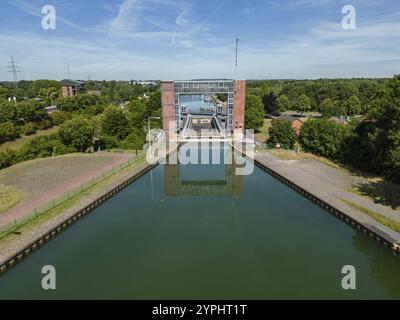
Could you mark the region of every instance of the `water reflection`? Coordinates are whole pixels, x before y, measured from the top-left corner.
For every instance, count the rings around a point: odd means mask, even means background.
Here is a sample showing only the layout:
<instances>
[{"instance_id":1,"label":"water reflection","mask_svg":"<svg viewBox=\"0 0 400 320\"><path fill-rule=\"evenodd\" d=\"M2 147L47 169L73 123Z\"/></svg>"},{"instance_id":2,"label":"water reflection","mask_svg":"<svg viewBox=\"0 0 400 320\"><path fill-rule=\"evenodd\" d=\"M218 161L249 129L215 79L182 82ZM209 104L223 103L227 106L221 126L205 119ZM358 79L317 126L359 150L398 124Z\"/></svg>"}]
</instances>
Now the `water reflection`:
<instances>
[{"instance_id":1,"label":"water reflection","mask_svg":"<svg viewBox=\"0 0 400 320\"><path fill-rule=\"evenodd\" d=\"M236 174L238 168L240 167L234 159L235 152L232 146L226 144L222 149L219 144L218 146L208 145L199 147L197 144L192 144L190 152L196 152L195 158L198 164L188 164L184 165L180 164L171 164L169 160L164 167L165 183L165 192L166 196L170 197L205 196L203 197L216 196L231 196L239 198L243 191L243 176ZM175 155L171 155L171 158L182 157L183 148L180 148ZM215 150L219 154L215 158Z\"/></svg>"}]
</instances>

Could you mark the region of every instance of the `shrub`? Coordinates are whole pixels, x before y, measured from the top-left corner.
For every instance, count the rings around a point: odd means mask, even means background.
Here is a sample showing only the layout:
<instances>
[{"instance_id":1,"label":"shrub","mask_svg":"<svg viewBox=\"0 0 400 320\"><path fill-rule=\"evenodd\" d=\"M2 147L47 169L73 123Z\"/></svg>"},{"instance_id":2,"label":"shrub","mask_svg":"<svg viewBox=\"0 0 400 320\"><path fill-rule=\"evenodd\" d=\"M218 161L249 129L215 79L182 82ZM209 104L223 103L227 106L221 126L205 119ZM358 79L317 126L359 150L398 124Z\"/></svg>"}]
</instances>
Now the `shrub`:
<instances>
[{"instance_id":1,"label":"shrub","mask_svg":"<svg viewBox=\"0 0 400 320\"><path fill-rule=\"evenodd\" d=\"M36 133L36 129L34 124L32 123L26 123L26 124L22 126L20 130L21 134L28 136L33 134Z\"/></svg>"},{"instance_id":2,"label":"shrub","mask_svg":"<svg viewBox=\"0 0 400 320\"><path fill-rule=\"evenodd\" d=\"M146 142L146 136L143 130L137 129L133 129L132 134L131 132L123 142L122 141L121 147L126 150L142 150Z\"/></svg>"},{"instance_id":3,"label":"shrub","mask_svg":"<svg viewBox=\"0 0 400 320\"><path fill-rule=\"evenodd\" d=\"M16 152L9 149L5 150L7 151L1 152L0 153L0 169L3 169L8 167L12 165L17 162L17 154Z\"/></svg>"},{"instance_id":4,"label":"shrub","mask_svg":"<svg viewBox=\"0 0 400 320\"><path fill-rule=\"evenodd\" d=\"M62 155L63 154L72 153L76 150L63 144L58 138L56 134L36 137L23 146L20 151L18 156L20 161L24 161L39 158Z\"/></svg>"},{"instance_id":5,"label":"shrub","mask_svg":"<svg viewBox=\"0 0 400 320\"><path fill-rule=\"evenodd\" d=\"M66 145L73 147L77 151L83 152L93 145L94 131L93 127L90 122L90 121L80 116L67 121L62 125L60 126L59 133L60 141Z\"/></svg>"},{"instance_id":6,"label":"shrub","mask_svg":"<svg viewBox=\"0 0 400 320\"><path fill-rule=\"evenodd\" d=\"M16 128L12 122L3 122L5 123L0 123L0 143L3 143L7 141L13 140L19 137L19 133L17 128Z\"/></svg>"},{"instance_id":7,"label":"shrub","mask_svg":"<svg viewBox=\"0 0 400 320\"><path fill-rule=\"evenodd\" d=\"M102 150L109 150L114 149L120 147L121 143L116 137L104 134L100 137L99 141L99 145Z\"/></svg>"},{"instance_id":8,"label":"shrub","mask_svg":"<svg viewBox=\"0 0 400 320\"><path fill-rule=\"evenodd\" d=\"M72 117L73 116L69 113L61 111L59 111L52 113L50 116L51 120L54 125L58 126L62 124L66 121L71 119Z\"/></svg>"},{"instance_id":9,"label":"shrub","mask_svg":"<svg viewBox=\"0 0 400 320\"><path fill-rule=\"evenodd\" d=\"M290 146L288 147L292 149L293 149L294 145L296 142L296 133L291 124L289 121L276 119L272 121L272 125L269 129L269 139L266 141L269 143L275 143L273 144L279 143Z\"/></svg>"},{"instance_id":10,"label":"shrub","mask_svg":"<svg viewBox=\"0 0 400 320\"><path fill-rule=\"evenodd\" d=\"M302 146L305 150L321 156L324 156L335 159L340 159L342 156L344 139L347 135L348 131L346 127L325 119L313 119L304 124L301 130L299 139Z\"/></svg>"}]
</instances>

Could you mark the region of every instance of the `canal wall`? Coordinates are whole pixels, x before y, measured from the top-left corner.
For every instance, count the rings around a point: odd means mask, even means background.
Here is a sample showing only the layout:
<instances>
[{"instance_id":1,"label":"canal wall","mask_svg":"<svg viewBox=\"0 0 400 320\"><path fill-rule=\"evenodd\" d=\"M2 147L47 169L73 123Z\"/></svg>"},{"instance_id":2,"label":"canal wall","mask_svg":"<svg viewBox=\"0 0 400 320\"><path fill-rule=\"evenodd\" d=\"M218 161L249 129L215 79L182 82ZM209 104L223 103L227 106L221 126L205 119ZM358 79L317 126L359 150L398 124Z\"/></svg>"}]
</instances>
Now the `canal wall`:
<instances>
[{"instance_id":1,"label":"canal wall","mask_svg":"<svg viewBox=\"0 0 400 320\"><path fill-rule=\"evenodd\" d=\"M354 228L363 232L392 250L395 254L400 254L400 235L393 231L389 230L371 218L365 216L362 218L352 210L343 208L339 209L337 203L335 205L334 201L321 192L321 194L317 195L318 192L312 192L309 190L301 183L294 181L293 176L291 176L279 169L282 166L274 165L271 159L266 159L256 154L254 161L255 165L283 183L284 183L303 196L313 202L333 215ZM321 189L324 188L320 184Z\"/></svg>"},{"instance_id":2,"label":"canal wall","mask_svg":"<svg viewBox=\"0 0 400 320\"><path fill-rule=\"evenodd\" d=\"M23 245L18 245L3 257L0 260L0 275L34 252L66 229L87 215L102 204L127 187L158 166L158 163L154 164L148 164L146 163L134 169L134 170L129 176L124 178L113 185L107 188L93 199L88 201L69 212L61 221L56 222L56 224L50 227L46 226L44 231L38 231L34 239Z\"/></svg>"}]
</instances>

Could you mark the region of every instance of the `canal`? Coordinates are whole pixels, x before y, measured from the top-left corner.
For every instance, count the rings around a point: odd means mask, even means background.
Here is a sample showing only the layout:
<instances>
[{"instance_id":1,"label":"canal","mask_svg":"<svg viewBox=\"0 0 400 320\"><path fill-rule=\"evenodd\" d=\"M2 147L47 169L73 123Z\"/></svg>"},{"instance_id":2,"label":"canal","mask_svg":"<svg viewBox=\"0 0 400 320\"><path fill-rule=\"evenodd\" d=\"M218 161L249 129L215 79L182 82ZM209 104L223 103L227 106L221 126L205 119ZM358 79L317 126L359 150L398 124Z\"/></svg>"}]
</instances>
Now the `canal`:
<instances>
[{"instance_id":1,"label":"canal","mask_svg":"<svg viewBox=\"0 0 400 320\"><path fill-rule=\"evenodd\" d=\"M231 165L160 165L44 246L0 277L0 299L253 299L360 299L400 299L400 259L366 235L353 229L258 168L250 176L235 176L235 167ZM41 287L41 270L44 265L52 265L56 268L57 290L45 292ZM348 264L357 269L357 291L342 290L342 268Z\"/></svg>"}]
</instances>

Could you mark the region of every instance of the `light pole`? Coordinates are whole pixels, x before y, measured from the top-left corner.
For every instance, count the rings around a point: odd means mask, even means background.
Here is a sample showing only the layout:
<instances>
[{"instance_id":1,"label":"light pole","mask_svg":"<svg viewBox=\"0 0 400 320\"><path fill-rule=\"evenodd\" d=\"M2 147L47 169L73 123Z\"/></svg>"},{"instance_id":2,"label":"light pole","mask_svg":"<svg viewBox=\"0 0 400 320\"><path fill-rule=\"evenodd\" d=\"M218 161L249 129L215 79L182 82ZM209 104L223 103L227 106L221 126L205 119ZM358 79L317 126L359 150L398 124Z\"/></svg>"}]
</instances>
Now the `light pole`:
<instances>
[{"instance_id":1,"label":"light pole","mask_svg":"<svg viewBox=\"0 0 400 320\"><path fill-rule=\"evenodd\" d=\"M161 120L161 117L148 117L148 127L149 141L150 155L152 158L152 149L151 132L151 128L150 124L151 120Z\"/></svg>"},{"instance_id":2,"label":"light pole","mask_svg":"<svg viewBox=\"0 0 400 320\"><path fill-rule=\"evenodd\" d=\"M148 125L149 143L150 156L152 159L152 149L151 132L151 128L150 123L152 119L157 120L161 120L161 118L159 117L148 117ZM152 169L150 173L151 181L151 186L152 200L154 200L154 194L153 177L153 171Z\"/></svg>"}]
</instances>

